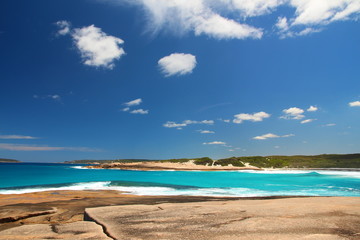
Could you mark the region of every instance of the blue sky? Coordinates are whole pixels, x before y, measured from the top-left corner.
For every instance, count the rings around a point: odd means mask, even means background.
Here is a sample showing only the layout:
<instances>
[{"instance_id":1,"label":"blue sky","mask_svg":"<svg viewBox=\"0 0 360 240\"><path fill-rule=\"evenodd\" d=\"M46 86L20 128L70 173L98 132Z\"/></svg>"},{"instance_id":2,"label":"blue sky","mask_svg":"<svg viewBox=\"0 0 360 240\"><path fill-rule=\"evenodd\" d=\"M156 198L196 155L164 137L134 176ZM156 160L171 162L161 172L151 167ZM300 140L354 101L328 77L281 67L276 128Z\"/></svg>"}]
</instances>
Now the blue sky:
<instances>
[{"instance_id":1,"label":"blue sky","mask_svg":"<svg viewBox=\"0 0 360 240\"><path fill-rule=\"evenodd\" d=\"M61 161L79 159L146 158L157 159L209 156L216 159L229 156L314 154L331 153L354 153L360 151L360 44L360 3L356 0L325 1L321 0L208 0L133 0L108 0L48 1L5 0L0 2L0 157L31 161Z\"/></svg>"}]
</instances>

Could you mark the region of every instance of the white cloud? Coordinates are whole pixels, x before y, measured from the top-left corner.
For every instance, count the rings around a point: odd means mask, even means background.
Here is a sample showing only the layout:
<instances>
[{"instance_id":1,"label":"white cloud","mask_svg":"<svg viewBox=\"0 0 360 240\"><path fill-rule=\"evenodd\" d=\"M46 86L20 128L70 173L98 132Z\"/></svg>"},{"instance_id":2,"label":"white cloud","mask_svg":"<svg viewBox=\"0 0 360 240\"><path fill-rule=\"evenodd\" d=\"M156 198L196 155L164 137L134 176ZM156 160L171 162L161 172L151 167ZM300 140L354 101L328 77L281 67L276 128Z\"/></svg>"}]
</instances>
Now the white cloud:
<instances>
[{"instance_id":1,"label":"white cloud","mask_svg":"<svg viewBox=\"0 0 360 240\"><path fill-rule=\"evenodd\" d=\"M282 32L287 31L289 28L288 21L286 17L278 17L278 20L276 24L274 25Z\"/></svg>"},{"instance_id":2,"label":"white cloud","mask_svg":"<svg viewBox=\"0 0 360 240\"><path fill-rule=\"evenodd\" d=\"M149 112L149 110L137 109L135 110L133 110L129 113L134 114L148 114Z\"/></svg>"},{"instance_id":3,"label":"white cloud","mask_svg":"<svg viewBox=\"0 0 360 240\"><path fill-rule=\"evenodd\" d=\"M85 147L54 147L46 146L30 145L18 144L0 143L0 149L4 150L17 151L72 151L91 152L96 152L101 151L98 149L93 149Z\"/></svg>"},{"instance_id":4,"label":"white cloud","mask_svg":"<svg viewBox=\"0 0 360 240\"><path fill-rule=\"evenodd\" d=\"M202 134L214 134L215 132L214 131L206 130L197 130Z\"/></svg>"},{"instance_id":5,"label":"white cloud","mask_svg":"<svg viewBox=\"0 0 360 240\"><path fill-rule=\"evenodd\" d=\"M181 123L178 123L171 121L166 122L166 123L162 125L167 128L175 128L182 129L182 127L185 127L192 124L200 124L213 125L214 123L214 121L212 120L206 120L198 121L190 120L186 120Z\"/></svg>"},{"instance_id":6,"label":"white cloud","mask_svg":"<svg viewBox=\"0 0 360 240\"><path fill-rule=\"evenodd\" d=\"M317 119L307 119L302 121L301 120L301 124L304 124L312 122L316 120Z\"/></svg>"},{"instance_id":7,"label":"white cloud","mask_svg":"<svg viewBox=\"0 0 360 240\"><path fill-rule=\"evenodd\" d=\"M142 99L140 98L124 103L123 105L125 105L129 107L134 106L140 105L142 103Z\"/></svg>"},{"instance_id":8,"label":"white cloud","mask_svg":"<svg viewBox=\"0 0 360 240\"><path fill-rule=\"evenodd\" d=\"M214 141L212 142L208 142L202 143L205 145L226 145L226 143L221 141Z\"/></svg>"},{"instance_id":9,"label":"white cloud","mask_svg":"<svg viewBox=\"0 0 360 240\"><path fill-rule=\"evenodd\" d=\"M302 115L304 112L304 110L296 107L291 107L293 108L285 109L283 111L284 115L279 118L288 119L300 120L306 116Z\"/></svg>"},{"instance_id":10,"label":"white cloud","mask_svg":"<svg viewBox=\"0 0 360 240\"><path fill-rule=\"evenodd\" d=\"M155 34L161 32L170 32L181 35L188 32L192 32L196 35L204 35L218 39L242 39L249 38L258 39L262 37L264 32L272 32L268 29L263 30L261 23L257 23L257 26L251 26L254 22L255 17L259 18L271 13L279 19L274 23L278 31L280 38L303 36L313 33L321 31L328 25L336 21L354 20L358 19L360 12L360 0L187 0L108 0L115 2L124 2L139 6L144 10L148 28L147 30ZM282 12L276 11L281 7Z\"/></svg>"},{"instance_id":11,"label":"white cloud","mask_svg":"<svg viewBox=\"0 0 360 240\"><path fill-rule=\"evenodd\" d=\"M0 135L0 139L39 139L36 137L29 136L17 135Z\"/></svg>"},{"instance_id":12,"label":"white cloud","mask_svg":"<svg viewBox=\"0 0 360 240\"><path fill-rule=\"evenodd\" d=\"M355 14L360 12L360 2L357 0L301 0L291 0L289 4L296 8L296 16L293 21L293 25L304 25L327 24L333 21L346 20L350 15Z\"/></svg>"},{"instance_id":13,"label":"white cloud","mask_svg":"<svg viewBox=\"0 0 360 240\"><path fill-rule=\"evenodd\" d=\"M233 121L234 123L238 123L239 124L243 122L244 121L249 121L256 122L263 121L263 119L268 118L271 116L271 115L265 112L257 112L259 113L249 114L243 113L235 115L234 114L235 119Z\"/></svg>"},{"instance_id":14,"label":"white cloud","mask_svg":"<svg viewBox=\"0 0 360 240\"><path fill-rule=\"evenodd\" d=\"M163 125L164 127L169 128L175 128L182 129L180 128L184 127L188 125L184 123L178 123L170 121L169 121L164 124Z\"/></svg>"},{"instance_id":15,"label":"white cloud","mask_svg":"<svg viewBox=\"0 0 360 240\"><path fill-rule=\"evenodd\" d=\"M322 125L326 127L331 127L337 125L334 123L330 123L328 124Z\"/></svg>"},{"instance_id":16,"label":"white cloud","mask_svg":"<svg viewBox=\"0 0 360 240\"><path fill-rule=\"evenodd\" d=\"M73 29L73 30L71 35L73 39L76 46L80 52L85 65L100 67L111 69L115 66L113 61L120 59L125 53L124 48L120 47L124 42L122 39L112 36L106 34L99 28L91 25L86 27Z\"/></svg>"},{"instance_id":17,"label":"white cloud","mask_svg":"<svg viewBox=\"0 0 360 240\"><path fill-rule=\"evenodd\" d=\"M349 105L351 107L360 107L360 101L353 101L355 102L350 102Z\"/></svg>"},{"instance_id":18,"label":"white cloud","mask_svg":"<svg viewBox=\"0 0 360 240\"><path fill-rule=\"evenodd\" d=\"M289 134L281 136L275 134L269 133L267 134L266 134L259 136L253 137L254 140L264 140L272 138L283 138L295 136L294 134Z\"/></svg>"},{"instance_id":19,"label":"white cloud","mask_svg":"<svg viewBox=\"0 0 360 240\"><path fill-rule=\"evenodd\" d=\"M61 21L59 21L55 23L59 28L58 32L56 32L60 35L66 35L70 33L71 25L71 23L67 21L63 20Z\"/></svg>"},{"instance_id":20,"label":"white cloud","mask_svg":"<svg viewBox=\"0 0 360 240\"><path fill-rule=\"evenodd\" d=\"M172 55L166 56L162 58L158 61L158 64L161 70L165 75L167 77L174 75L183 75L191 73L196 66L197 62L195 56L191 54L179 53L173 53Z\"/></svg>"},{"instance_id":21,"label":"white cloud","mask_svg":"<svg viewBox=\"0 0 360 240\"><path fill-rule=\"evenodd\" d=\"M265 15L271 12L279 6L285 2L285 0L221 0L224 2L228 3L233 8L240 11L242 14L242 16L248 17Z\"/></svg>"},{"instance_id":22,"label":"white cloud","mask_svg":"<svg viewBox=\"0 0 360 240\"><path fill-rule=\"evenodd\" d=\"M39 99L52 99L57 101L61 101L61 96L57 94L51 95L41 95L43 96L37 95L36 94L32 96L34 97L32 98Z\"/></svg>"},{"instance_id":23,"label":"white cloud","mask_svg":"<svg viewBox=\"0 0 360 240\"><path fill-rule=\"evenodd\" d=\"M359 0L288 0L283 2L295 9L295 15L290 18L286 23L283 17L280 17L279 20L275 26L279 29L279 33L282 38L287 37L304 36L312 33L321 31L323 27L333 22L356 19L360 13L360 4Z\"/></svg>"},{"instance_id":24,"label":"white cloud","mask_svg":"<svg viewBox=\"0 0 360 240\"><path fill-rule=\"evenodd\" d=\"M196 25L195 30L195 35L200 35L204 34L218 39L244 39L249 37L254 38L260 39L263 34L261 30L245 24L241 24L233 20L225 18L219 15L215 14L210 17L203 19Z\"/></svg>"},{"instance_id":25,"label":"white cloud","mask_svg":"<svg viewBox=\"0 0 360 240\"><path fill-rule=\"evenodd\" d=\"M315 106L311 106L306 110L309 112L314 112L318 110L319 109Z\"/></svg>"},{"instance_id":26,"label":"white cloud","mask_svg":"<svg viewBox=\"0 0 360 240\"><path fill-rule=\"evenodd\" d=\"M204 35L219 39L238 39L253 38L257 39L262 37L262 30L234 20L221 15L219 10L224 7L232 7L229 2L223 5L221 1L217 2L205 0L193 0L189 1L179 0L125 0L119 1L140 5L144 9L147 16L148 24L148 30L154 33L157 33L164 30L178 34L182 34L188 32L192 32L196 35ZM214 5L221 6L218 8Z\"/></svg>"},{"instance_id":27,"label":"white cloud","mask_svg":"<svg viewBox=\"0 0 360 240\"><path fill-rule=\"evenodd\" d=\"M196 123L202 124L206 124L210 125L214 124L214 121L212 120L204 120Z\"/></svg>"},{"instance_id":28,"label":"white cloud","mask_svg":"<svg viewBox=\"0 0 360 240\"><path fill-rule=\"evenodd\" d=\"M126 112L130 110L130 108L128 107L124 108L123 107L122 111Z\"/></svg>"}]
</instances>

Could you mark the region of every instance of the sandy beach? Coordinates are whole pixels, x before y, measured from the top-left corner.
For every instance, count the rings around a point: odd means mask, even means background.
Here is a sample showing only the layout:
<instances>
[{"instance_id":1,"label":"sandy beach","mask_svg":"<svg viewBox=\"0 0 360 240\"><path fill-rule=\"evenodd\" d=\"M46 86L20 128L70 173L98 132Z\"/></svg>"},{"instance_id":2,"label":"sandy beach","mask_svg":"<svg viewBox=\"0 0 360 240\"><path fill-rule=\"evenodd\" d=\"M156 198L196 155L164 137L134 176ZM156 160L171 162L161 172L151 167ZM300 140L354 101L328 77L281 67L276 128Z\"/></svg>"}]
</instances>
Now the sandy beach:
<instances>
[{"instance_id":1,"label":"sandy beach","mask_svg":"<svg viewBox=\"0 0 360 240\"><path fill-rule=\"evenodd\" d=\"M287 197L227 198L184 196L140 196L128 195L115 191L54 191L46 192L6 195L0 195L0 239L360 239L360 202L358 197Z\"/></svg>"},{"instance_id":2,"label":"sandy beach","mask_svg":"<svg viewBox=\"0 0 360 240\"><path fill-rule=\"evenodd\" d=\"M109 163L87 166L87 168L113 169L131 170L154 171L162 170L193 171L220 171L243 170L263 170L257 167L251 166L240 167L232 166L213 166L197 165L192 162L194 161L185 162L181 163L165 162L156 162L151 161L145 162L123 163Z\"/></svg>"}]
</instances>

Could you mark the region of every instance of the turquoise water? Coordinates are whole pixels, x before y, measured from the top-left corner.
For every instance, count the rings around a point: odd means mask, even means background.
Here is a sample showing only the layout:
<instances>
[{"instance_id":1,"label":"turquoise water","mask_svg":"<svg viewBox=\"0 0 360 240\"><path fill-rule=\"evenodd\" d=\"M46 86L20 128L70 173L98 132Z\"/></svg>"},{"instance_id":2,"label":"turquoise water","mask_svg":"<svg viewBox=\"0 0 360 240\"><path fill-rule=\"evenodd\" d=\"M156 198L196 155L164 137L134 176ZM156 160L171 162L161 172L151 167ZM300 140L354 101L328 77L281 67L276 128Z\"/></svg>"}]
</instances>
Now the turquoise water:
<instances>
[{"instance_id":1,"label":"turquoise water","mask_svg":"<svg viewBox=\"0 0 360 240\"><path fill-rule=\"evenodd\" d=\"M279 171L233 171L211 172L189 171L138 171L95 169L85 169L78 165L56 164L24 163L1 163L0 168L0 194L8 194L54 190L82 190L89 189L98 190L107 189L123 191L140 195L184 195L219 196L237 196L241 197L256 196L304 195L309 196L360 196L360 172L340 171L293 171L289 170Z\"/></svg>"}]
</instances>

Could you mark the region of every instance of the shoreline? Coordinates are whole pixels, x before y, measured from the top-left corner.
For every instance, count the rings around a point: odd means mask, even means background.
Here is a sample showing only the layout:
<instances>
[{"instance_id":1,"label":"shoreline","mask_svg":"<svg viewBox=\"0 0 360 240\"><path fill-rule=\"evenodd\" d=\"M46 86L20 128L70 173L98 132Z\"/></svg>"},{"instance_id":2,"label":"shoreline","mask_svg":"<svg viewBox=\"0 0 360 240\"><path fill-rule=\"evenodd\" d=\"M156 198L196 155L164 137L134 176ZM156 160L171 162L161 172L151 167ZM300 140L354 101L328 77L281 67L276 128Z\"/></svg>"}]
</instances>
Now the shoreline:
<instances>
[{"instance_id":1,"label":"shoreline","mask_svg":"<svg viewBox=\"0 0 360 240\"><path fill-rule=\"evenodd\" d=\"M62 239L158 239L159 234L165 234L162 239L184 239L180 235L184 233L189 234L191 239L221 239L235 239L228 235L238 231L246 239L292 239L303 235L315 237L309 239L321 239L319 234L323 234L326 239L355 239L360 233L360 212L359 197L322 197L300 196L246 197L213 197L191 196L142 196L125 194L117 191L104 190L90 191L55 191L6 195L0 195L0 239L35 239L22 237L22 231L31 231L39 238L54 237ZM91 232L98 228L96 238L86 238ZM61 235L61 231L52 231L51 229L63 229L68 229L67 235ZM127 231L118 233L119 226ZM172 221L176 222L176 228L171 227ZM315 221L317 227L315 232L314 227ZM216 238L211 234L219 234ZM78 235L82 230L84 235ZM49 230L42 232L45 227ZM280 236L289 236L284 238Z\"/></svg>"},{"instance_id":2,"label":"shoreline","mask_svg":"<svg viewBox=\"0 0 360 240\"><path fill-rule=\"evenodd\" d=\"M85 168L94 169L112 169L129 170L152 171L167 171L171 170L178 171L223 171L246 170L251 170L262 171L263 169L257 167L251 166L240 167L230 166L217 166L197 165L190 161L190 162L179 163L163 162L147 162L125 163L107 163L89 166L85 166Z\"/></svg>"}]
</instances>

